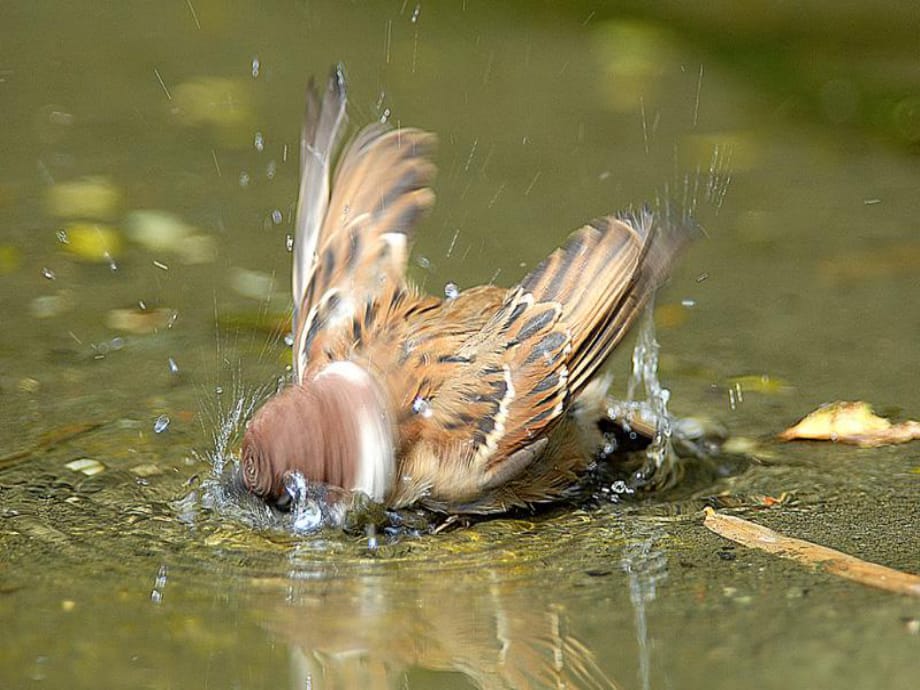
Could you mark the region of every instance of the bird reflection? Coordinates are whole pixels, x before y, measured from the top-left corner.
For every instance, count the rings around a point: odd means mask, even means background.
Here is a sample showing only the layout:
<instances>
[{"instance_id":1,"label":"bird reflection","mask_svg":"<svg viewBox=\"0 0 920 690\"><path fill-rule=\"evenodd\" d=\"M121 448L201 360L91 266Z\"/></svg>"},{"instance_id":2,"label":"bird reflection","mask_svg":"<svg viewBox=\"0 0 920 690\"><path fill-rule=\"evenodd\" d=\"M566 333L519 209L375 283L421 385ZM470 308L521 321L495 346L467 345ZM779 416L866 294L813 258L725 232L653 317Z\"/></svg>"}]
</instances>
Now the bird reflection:
<instances>
[{"instance_id":1,"label":"bird reflection","mask_svg":"<svg viewBox=\"0 0 920 690\"><path fill-rule=\"evenodd\" d=\"M265 626L291 646L291 689L409 687L409 672L419 670L459 673L475 687L487 690L511 688L617 688L599 667L592 651L570 632L569 613L564 605L550 600L535 601L533 587L523 587L519 581L498 578L494 571L487 571L485 582L459 589L457 580L465 575L444 571L436 577L426 576L410 584L380 575L322 583L295 583L288 605L278 608Z\"/></svg>"}]
</instances>

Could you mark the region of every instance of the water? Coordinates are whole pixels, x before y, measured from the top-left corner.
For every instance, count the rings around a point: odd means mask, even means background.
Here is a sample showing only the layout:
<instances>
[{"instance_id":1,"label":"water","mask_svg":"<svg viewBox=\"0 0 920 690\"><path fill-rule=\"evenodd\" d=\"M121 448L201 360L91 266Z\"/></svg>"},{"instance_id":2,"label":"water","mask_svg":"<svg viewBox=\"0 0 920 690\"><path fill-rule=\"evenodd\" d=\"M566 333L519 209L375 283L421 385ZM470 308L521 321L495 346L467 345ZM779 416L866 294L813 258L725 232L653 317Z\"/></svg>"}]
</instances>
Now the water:
<instances>
[{"instance_id":1,"label":"water","mask_svg":"<svg viewBox=\"0 0 920 690\"><path fill-rule=\"evenodd\" d=\"M813 1L806 12L667 4L633 8L628 17L594 4L542 7L465 3L283 4L267 9L195 0L170 5L82 8L66 3L11 4L0 29L0 89L5 123L0 139L0 415L0 687L400 687L863 688L915 686L919 605L728 545L701 528L698 510L707 503L729 506L772 528L902 569L920 572L920 445L864 450L814 444L778 445L772 435L825 400L866 399L887 415L920 417L915 375L920 257L917 145L916 8L905 2L863 9ZM430 292L521 277L578 226L595 216L663 199L694 213L704 230L655 302L659 399L673 413L722 424L755 458L742 473L733 465L693 469L665 493L611 483L617 499L508 517L422 536L424 517L407 512L398 531L310 531L326 503L309 496L284 522L213 476L230 474L242 422L287 373L289 251L304 83L341 60L348 73L354 126L380 118L438 132L438 204L421 228L410 271ZM626 398L634 335L612 360L613 392ZM137 240L131 214L158 210L174 220L143 241ZM790 498L769 510L763 503L784 493Z\"/></svg>"}]
</instances>

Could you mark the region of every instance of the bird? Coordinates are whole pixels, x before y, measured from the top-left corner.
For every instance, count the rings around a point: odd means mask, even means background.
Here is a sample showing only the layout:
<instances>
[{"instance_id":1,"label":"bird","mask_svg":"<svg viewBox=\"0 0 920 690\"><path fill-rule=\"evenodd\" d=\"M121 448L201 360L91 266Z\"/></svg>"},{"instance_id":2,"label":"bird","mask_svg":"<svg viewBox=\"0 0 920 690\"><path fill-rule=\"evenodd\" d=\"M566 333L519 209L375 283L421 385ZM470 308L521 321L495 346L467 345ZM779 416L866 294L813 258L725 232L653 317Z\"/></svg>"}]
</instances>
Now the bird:
<instances>
[{"instance_id":1,"label":"bird","mask_svg":"<svg viewBox=\"0 0 920 690\"><path fill-rule=\"evenodd\" d=\"M322 90L309 80L300 150L300 180L293 251L292 379L255 411L244 431L238 469L245 489L270 504L284 505L286 479L299 472L306 481L362 494L392 510L417 506L440 513L486 515L560 500L582 476L597 454L585 412L603 404L607 384L598 371L668 275L690 232L679 223L668 223L649 209L595 218L574 233L511 289L489 284L442 296L426 295L406 277L414 227L433 205L435 134L373 121L342 146L348 123L345 74L341 64L333 69Z\"/></svg>"}]
</instances>

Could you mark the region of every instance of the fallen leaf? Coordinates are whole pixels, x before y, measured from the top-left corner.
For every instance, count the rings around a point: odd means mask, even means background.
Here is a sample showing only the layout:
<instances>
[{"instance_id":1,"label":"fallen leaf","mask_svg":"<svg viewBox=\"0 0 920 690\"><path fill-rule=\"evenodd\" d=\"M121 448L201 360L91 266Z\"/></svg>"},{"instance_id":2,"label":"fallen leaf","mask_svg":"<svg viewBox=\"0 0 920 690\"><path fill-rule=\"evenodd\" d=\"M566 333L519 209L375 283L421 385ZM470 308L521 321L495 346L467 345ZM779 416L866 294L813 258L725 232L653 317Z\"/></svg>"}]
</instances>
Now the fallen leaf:
<instances>
[{"instance_id":1,"label":"fallen leaf","mask_svg":"<svg viewBox=\"0 0 920 690\"><path fill-rule=\"evenodd\" d=\"M903 443L920 438L920 422L910 420L895 425L887 419L875 415L870 405L865 402L837 401L823 405L791 427L779 434L778 438L783 441L800 440L824 440L855 445L862 447L873 447Z\"/></svg>"},{"instance_id":2,"label":"fallen leaf","mask_svg":"<svg viewBox=\"0 0 920 690\"><path fill-rule=\"evenodd\" d=\"M154 333L161 329L169 327L171 323L175 318L176 311L165 308L158 308L151 310L143 310L136 308L117 308L109 311L106 321L107 326L111 329L139 335Z\"/></svg>"},{"instance_id":3,"label":"fallen leaf","mask_svg":"<svg viewBox=\"0 0 920 690\"><path fill-rule=\"evenodd\" d=\"M69 241L64 245L66 250L80 259L89 262L109 262L120 253L121 243L118 232L110 226L99 223L88 223L80 222L69 224L64 228Z\"/></svg>"},{"instance_id":4,"label":"fallen leaf","mask_svg":"<svg viewBox=\"0 0 920 690\"><path fill-rule=\"evenodd\" d=\"M95 176L56 184L49 189L47 197L48 208L53 215L64 218L111 219L117 211L120 195L117 189L107 177Z\"/></svg>"},{"instance_id":5,"label":"fallen leaf","mask_svg":"<svg viewBox=\"0 0 920 690\"><path fill-rule=\"evenodd\" d=\"M789 393L794 390L793 386L786 381L782 379L770 376L766 374L748 375L735 376L728 379L729 384L733 386L740 386L744 392L754 392L769 395L776 395Z\"/></svg>"}]
</instances>

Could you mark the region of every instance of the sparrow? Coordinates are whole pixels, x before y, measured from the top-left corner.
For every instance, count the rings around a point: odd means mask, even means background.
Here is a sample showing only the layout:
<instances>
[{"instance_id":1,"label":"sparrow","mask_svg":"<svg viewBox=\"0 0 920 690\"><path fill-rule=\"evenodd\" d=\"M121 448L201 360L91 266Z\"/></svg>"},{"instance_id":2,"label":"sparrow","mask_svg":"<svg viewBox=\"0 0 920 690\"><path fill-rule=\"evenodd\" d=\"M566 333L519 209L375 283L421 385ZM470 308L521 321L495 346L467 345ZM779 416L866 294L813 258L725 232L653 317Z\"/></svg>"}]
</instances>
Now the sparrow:
<instances>
[{"instance_id":1,"label":"sparrow","mask_svg":"<svg viewBox=\"0 0 920 690\"><path fill-rule=\"evenodd\" d=\"M559 500L592 463L595 450L585 429L585 409L603 402L606 391L596 373L666 277L689 233L660 221L650 211L597 218L577 230L512 289L485 284L443 298L422 293L405 275L414 228L433 203L435 135L378 121L363 128L345 147L332 168L347 126L345 78L341 66L333 70L321 95L312 78L308 86L300 154L300 181L293 252L293 380L257 409L244 432L240 464L243 486L269 503L283 503L286 477L296 471L306 480L362 493L393 510L417 504L437 512L487 514Z\"/></svg>"}]
</instances>

